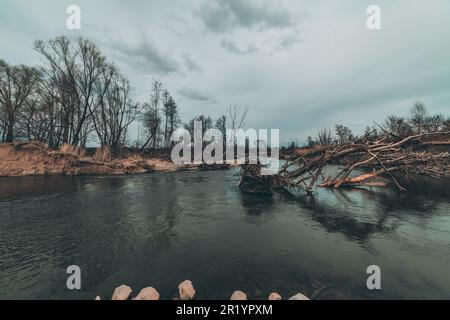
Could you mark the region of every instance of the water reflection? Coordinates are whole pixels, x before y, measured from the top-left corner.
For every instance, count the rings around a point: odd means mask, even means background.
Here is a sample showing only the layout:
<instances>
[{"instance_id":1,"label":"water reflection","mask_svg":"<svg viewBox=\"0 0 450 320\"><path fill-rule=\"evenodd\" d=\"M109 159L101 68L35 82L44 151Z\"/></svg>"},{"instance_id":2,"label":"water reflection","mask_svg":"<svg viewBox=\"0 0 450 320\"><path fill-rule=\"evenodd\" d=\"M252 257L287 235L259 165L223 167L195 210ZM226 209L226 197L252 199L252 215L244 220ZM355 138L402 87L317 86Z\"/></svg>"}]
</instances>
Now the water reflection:
<instances>
[{"instance_id":1,"label":"water reflection","mask_svg":"<svg viewBox=\"0 0 450 320\"><path fill-rule=\"evenodd\" d=\"M115 286L125 283L136 289L151 285L157 287L166 299L172 298L178 282L191 278L198 288L199 298L225 298L235 289L246 290L252 298L264 298L270 291L278 290L285 296L301 291L311 294L325 284L333 284L334 288L323 295L327 298L371 298L365 287L365 267L375 261L387 272L383 282L387 289L376 297L442 297L444 292L450 292L450 277L445 272L450 266L447 255L450 244L450 185L444 181L438 184L425 180L407 181L408 193L403 193L390 189L318 190L314 196L302 195L295 197L283 194L266 197L242 194L236 186L237 178L232 170L225 172L186 172L123 177L41 177L0 179L0 298L92 298L98 293L108 298ZM72 264L80 265L83 273L83 291L70 293L65 287L65 268Z\"/></svg>"},{"instance_id":2,"label":"water reflection","mask_svg":"<svg viewBox=\"0 0 450 320\"><path fill-rule=\"evenodd\" d=\"M384 234L395 231L396 227L401 220L409 219L413 216L419 216L423 219L430 219L435 214L443 214L437 209L442 204L448 203L450 196L450 184L445 181L432 181L425 179L420 180L413 180L403 181L402 184L408 188L408 192L401 192L395 189L374 188L368 189L363 188L345 189L319 189L317 193L292 196L286 195L287 201L296 201L302 208L307 210L313 219L329 232L341 232L350 239L363 243L378 232ZM354 212L354 208L360 208L359 212Z\"/></svg>"}]
</instances>

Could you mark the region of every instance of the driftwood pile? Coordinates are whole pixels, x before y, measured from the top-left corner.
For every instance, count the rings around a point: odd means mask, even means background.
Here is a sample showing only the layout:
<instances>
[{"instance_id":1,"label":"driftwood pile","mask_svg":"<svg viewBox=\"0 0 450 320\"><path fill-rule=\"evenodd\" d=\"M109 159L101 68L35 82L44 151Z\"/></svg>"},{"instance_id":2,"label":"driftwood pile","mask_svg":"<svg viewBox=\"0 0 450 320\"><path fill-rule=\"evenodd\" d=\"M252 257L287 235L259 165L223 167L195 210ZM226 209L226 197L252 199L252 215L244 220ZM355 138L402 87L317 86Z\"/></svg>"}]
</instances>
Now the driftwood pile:
<instances>
[{"instance_id":1,"label":"driftwood pile","mask_svg":"<svg viewBox=\"0 0 450 320\"><path fill-rule=\"evenodd\" d=\"M449 151L431 153L423 150L423 145L430 145L430 140L436 145L436 139L441 139L439 144L449 146L450 132L423 133L404 137L399 137L387 132L382 138L374 139L364 139L351 143L334 146L321 146L313 149L303 154L292 154L279 172L273 176L261 176L261 164L241 166L241 178L238 185L244 192L265 194L277 189L292 191L292 188L312 192L314 186L329 188L364 186L385 186L393 183L401 192L406 190L396 179L396 175L400 174L408 176L423 175L438 179L450 177L450 155ZM338 164L342 166L341 170L333 176L325 176L326 166L330 164Z\"/></svg>"}]
</instances>

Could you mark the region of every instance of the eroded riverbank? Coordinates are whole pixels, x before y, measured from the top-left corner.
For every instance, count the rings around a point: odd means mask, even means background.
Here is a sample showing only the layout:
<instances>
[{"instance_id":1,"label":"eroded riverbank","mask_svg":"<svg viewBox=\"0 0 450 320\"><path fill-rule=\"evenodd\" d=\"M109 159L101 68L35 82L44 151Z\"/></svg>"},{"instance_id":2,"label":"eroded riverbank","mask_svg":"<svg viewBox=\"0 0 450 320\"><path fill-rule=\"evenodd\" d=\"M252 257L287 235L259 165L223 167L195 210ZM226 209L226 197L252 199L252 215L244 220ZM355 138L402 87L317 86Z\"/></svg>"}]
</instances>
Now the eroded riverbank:
<instances>
[{"instance_id":1,"label":"eroded riverbank","mask_svg":"<svg viewBox=\"0 0 450 320\"><path fill-rule=\"evenodd\" d=\"M75 154L53 150L49 149L46 145L38 142L27 142L23 143L0 144L0 177L54 175L66 175L70 176L91 175L121 175L145 173L158 171L169 172L181 170L193 170L198 167L191 165L177 165L165 159L154 157L132 155L128 157L106 161L97 161L90 157L80 157Z\"/></svg>"}]
</instances>

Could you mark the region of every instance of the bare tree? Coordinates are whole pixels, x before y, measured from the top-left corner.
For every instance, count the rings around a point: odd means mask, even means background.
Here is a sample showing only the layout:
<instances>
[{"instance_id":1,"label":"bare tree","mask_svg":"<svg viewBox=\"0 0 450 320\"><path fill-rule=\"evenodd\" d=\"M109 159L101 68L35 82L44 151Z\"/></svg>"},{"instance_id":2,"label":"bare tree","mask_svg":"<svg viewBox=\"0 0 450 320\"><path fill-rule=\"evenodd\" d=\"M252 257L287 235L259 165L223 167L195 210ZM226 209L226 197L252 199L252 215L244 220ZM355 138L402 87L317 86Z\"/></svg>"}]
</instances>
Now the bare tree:
<instances>
[{"instance_id":1,"label":"bare tree","mask_svg":"<svg viewBox=\"0 0 450 320\"><path fill-rule=\"evenodd\" d=\"M217 120L215 124L215 128L219 130L222 134L223 148L224 152L226 150L227 138L227 119L225 115L223 115Z\"/></svg>"},{"instance_id":2,"label":"bare tree","mask_svg":"<svg viewBox=\"0 0 450 320\"><path fill-rule=\"evenodd\" d=\"M422 102L416 102L412 110L411 111L411 122L412 126L415 130L415 132L419 134L423 132L424 132L426 121L428 114L427 110L425 106Z\"/></svg>"},{"instance_id":3,"label":"bare tree","mask_svg":"<svg viewBox=\"0 0 450 320\"><path fill-rule=\"evenodd\" d=\"M243 109L237 105L230 105L227 109L230 127L232 133L230 137L228 137L229 141L228 140L227 146L233 145L235 149L237 145L237 143L236 131L243 129L246 124L246 120L248 112L248 108L247 107Z\"/></svg>"},{"instance_id":4,"label":"bare tree","mask_svg":"<svg viewBox=\"0 0 450 320\"><path fill-rule=\"evenodd\" d=\"M152 84L151 104L144 104L144 108L145 112L143 125L147 130L148 137L141 149L141 152L143 152L152 141L152 147L155 148L158 140L158 136L162 119L161 119L159 110L159 106L161 101L161 97L163 90L161 81L154 80Z\"/></svg>"},{"instance_id":5,"label":"bare tree","mask_svg":"<svg viewBox=\"0 0 450 320\"><path fill-rule=\"evenodd\" d=\"M2 119L3 134L5 142L14 142L15 127L20 114L31 96L35 91L40 78L40 75L37 69L24 66L11 66L0 59L0 106L1 108L0 115Z\"/></svg>"},{"instance_id":6,"label":"bare tree","mask_svg":"<svg viewBox=\"0 0 450 320\"><path fill-rule=\"evenodd\" d=\"M339 145L352 142L354 139L354 137L351 131L348 127L341 125L336 125L335 127L335 131L338 141L337 141Z\"/></svg>"},{"instance_id":7,"label":"bare tree","mask_svg":"<svg viewBox=\"0 0 450 320\"><path fill-rule=\"evenodd\" d=\"M179 117L178 106L174 99L170 95L166 111L166 117L168 121L167 130L167 135L168 143L175 130L179 123ZM165 146L167 147L168 144Z\"/></svg>"},{"instance_id":8,"label":"bare tree","mask_svg":"<svg viewBox=\"0 0 450 320\"><path fill-rule=\"evenodd\" d=\"M140 113L140 109L138 105L133 103L130 97L130 93L131 89L129 81L119 72L118 68L113 65L109 65L104 68L103 73L102 80L98 82L96 90L98 91L97 97L99 106L96 111L92 113L93 125L100 141L102 147L108 147L113 155L120 155L121 148L125 141L127 129Z\"/></svg>"},{"instance_id":9,"label":"bare tree","mask_svg":"<svg viewBox=\"0 0 450 320\"><path fill-rule=\"evenodd\" d=\"M426 132L435 132L444 130L446 118L441 114L436 114L431 116L427 117L425 125L425 128Z\"/></svg>"},{"instance_id":10,"label":"bare tree","mask_svg":"<svg viewBox=\"0 0 450 320\"><path fill-rule=\"evenodd\" d=\"M411 135L413 130L412 129L410 125L404 117L397 116L393 115L391 115L386 119L384 124L387 130L392 133L399 137L403 137L406 136Z\"/></svg>"},{"instance_id":11,"label":"bare tree","mask_svg":"<svg viewBox=\"0 0 450 320\"><path fill-rule=\"evenodd\" d=\"M52 86L56 86L57 92L54 97L57 99L62 108L61 120L62 132L62 142L65 143L70 141L72 145L84 144L88 136L94 129L90 120L93 113L98 107L98 102L101 100L96 98L96 85L102 75L105 66L106 60L96 45L89 41L81 38L74 43L64 37L58 37L47 42L40 41L36 41L34 46L36 51L42 55L48 67L44 69ZM47 92L52 92L52 90L47 90Z\"/></svg>"},{"instance_id":12,"label":"bare tree","mask_svg":"<svg viewBox=\"0 0 450 320\"><path fill-rule=\"evenodd\" d=\"M332 138L331 130L326 128L318 130L318 135L317 140L320 145L324 146L328 146L332 145L333 141L333 136Z\"/></svg>"}]
</instances>

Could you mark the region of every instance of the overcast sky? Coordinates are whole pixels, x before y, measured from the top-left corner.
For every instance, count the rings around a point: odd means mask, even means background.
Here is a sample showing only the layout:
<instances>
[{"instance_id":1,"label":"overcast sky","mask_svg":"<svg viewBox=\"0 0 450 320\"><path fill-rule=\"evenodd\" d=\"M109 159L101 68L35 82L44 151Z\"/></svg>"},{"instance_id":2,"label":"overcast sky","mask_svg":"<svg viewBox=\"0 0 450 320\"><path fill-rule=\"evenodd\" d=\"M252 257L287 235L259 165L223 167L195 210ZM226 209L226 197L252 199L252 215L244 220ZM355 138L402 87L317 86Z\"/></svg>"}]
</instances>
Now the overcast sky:
<instances>
[{"instance_id":1,"label":"overcast sky","mask_svg":"<svg viewBox=\"0 0 450 320\"><path fill-rule=\"evenodd\" d=\"M102 0L88 1L42 0L38 1L18 0L0 0L0 58L12 64L40 64L40 57L31 49L34 38L46 40L62 34L72 37L82 36L96 42L105 54L120 67L130 80L135 90L134 95L139 102L149 98L151 80L159 79L178 101L185 121L198 114L206 114L216 118L225 113L227 105L234 104L249 108L249 128L279 128L282 142L297 138L302 142L309 135L315 135L318 128L331 127L337 123L349 126L358 134L366 125L392 114L407 114L415 101L422 100L430 111L449 115L450 105L450 0L365 1L271 0ZM78 4L82 11L82 30L66 30L66 7L71 4ZM371 3L381 7L382 30L371 31L366 28L366 9Z\"/></svg>"}]
</instances>

